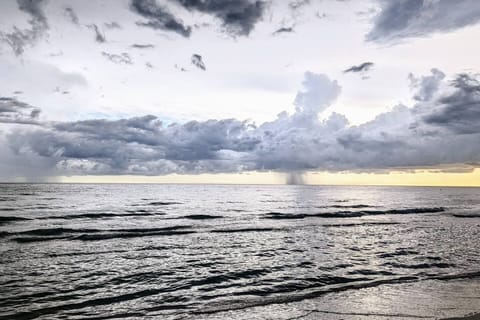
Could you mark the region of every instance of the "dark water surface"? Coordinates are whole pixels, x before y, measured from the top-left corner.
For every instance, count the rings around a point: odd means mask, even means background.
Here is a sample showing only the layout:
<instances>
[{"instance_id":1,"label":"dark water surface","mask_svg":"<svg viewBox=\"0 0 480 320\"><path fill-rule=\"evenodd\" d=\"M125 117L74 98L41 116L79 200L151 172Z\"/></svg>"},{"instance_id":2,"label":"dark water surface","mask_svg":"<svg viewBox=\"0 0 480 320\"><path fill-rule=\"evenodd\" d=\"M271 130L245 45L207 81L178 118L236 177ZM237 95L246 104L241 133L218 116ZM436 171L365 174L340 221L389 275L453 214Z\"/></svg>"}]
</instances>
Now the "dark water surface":
<instances>
[{"instance_id":1,"label":"dark water surface","mask_svg":"<svg viewBox=\"0 0 480 320\"><path fill-rule=\"evenodd\" d=\"M315 319L431 319L463 315L480 311L480 188L354 187L282 186L39 184L0 184L0 319Z\"/></svg>"}]
</instances>

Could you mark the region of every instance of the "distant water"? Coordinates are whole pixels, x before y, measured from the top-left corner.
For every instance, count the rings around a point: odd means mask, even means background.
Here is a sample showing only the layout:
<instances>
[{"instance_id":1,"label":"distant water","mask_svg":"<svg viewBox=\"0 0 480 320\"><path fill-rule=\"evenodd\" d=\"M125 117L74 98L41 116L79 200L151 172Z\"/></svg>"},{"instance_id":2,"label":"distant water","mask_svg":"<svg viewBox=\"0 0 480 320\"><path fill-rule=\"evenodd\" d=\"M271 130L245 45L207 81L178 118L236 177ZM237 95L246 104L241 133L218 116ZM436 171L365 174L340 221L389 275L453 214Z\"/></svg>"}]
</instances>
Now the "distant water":
<instances>
[{"instance_id":1,"label":"distant water","mask_svg":"<svg viewBox=\"0 0 480 320\"><path fill-rule=\"evenodd\" d=\"M381 319L440 318L480 312L480 188L354 187L303 186L133 185L0 184L0 319L339 319Z\"/></svg>"}]
</instances>

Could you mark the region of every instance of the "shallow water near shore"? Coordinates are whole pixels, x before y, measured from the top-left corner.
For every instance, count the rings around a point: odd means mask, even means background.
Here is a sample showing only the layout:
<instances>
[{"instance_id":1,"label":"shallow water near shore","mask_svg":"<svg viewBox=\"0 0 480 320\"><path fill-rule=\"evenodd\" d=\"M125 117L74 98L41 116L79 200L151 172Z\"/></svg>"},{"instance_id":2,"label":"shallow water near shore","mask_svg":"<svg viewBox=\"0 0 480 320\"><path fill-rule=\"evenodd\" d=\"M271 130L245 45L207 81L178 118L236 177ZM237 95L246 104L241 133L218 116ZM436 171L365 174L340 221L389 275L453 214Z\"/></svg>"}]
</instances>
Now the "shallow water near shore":
<instances>
[{"instance_id":1,"label":"shallow water near shore","mask_svg":"<svg viewBox=\"0 0 480 320\"><path fill-rule=\"evenodd\" d=\"M434 319L461 316L480 311L480 188L371 187L309 186L165 185L50 184L0 184L0 284L1 290L0 319L297 319L410 319L417 318Z\"/></svg>"}]
</instances>

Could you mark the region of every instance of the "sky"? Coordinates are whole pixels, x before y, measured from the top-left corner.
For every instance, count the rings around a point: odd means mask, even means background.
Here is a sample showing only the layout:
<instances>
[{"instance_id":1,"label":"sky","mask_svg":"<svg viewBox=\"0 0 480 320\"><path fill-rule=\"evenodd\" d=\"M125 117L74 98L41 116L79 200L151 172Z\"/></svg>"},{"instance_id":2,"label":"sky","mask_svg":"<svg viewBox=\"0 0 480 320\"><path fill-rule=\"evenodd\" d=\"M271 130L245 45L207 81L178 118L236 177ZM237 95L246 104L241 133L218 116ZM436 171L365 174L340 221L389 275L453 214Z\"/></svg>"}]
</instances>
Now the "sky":
<instances>
[{"instance_id":1,"label":"sky","mask_svg":"<svg viewBox=\"0 0 480 320\"><path fill-rule=\"evenodd\" d=\"M480 2L476 0L154 0L6 0L0 3L0 181L115 182L377 184L480 186L480 42Z\"/></svg>"}]
</instances>

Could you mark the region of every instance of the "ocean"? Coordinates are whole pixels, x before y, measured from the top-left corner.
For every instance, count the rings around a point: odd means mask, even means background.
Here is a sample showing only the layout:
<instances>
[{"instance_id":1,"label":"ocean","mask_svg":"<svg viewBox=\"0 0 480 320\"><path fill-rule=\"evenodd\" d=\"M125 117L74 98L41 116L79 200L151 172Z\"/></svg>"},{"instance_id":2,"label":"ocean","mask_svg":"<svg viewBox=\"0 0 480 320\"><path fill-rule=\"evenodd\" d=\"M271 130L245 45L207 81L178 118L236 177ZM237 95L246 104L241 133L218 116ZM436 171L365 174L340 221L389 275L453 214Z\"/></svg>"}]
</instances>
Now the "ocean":
<instances>
[{"instance_id":1,"label":"ocean","mask_svg":"<svg viewBox=\"0 0 480 320\"><path fill-rule=\"evenodd\" d=\"M0 319L440 319L480 312L480 188L340 186L314 186L119 184L0 184Z\"/></svg>"}]
</instances>

